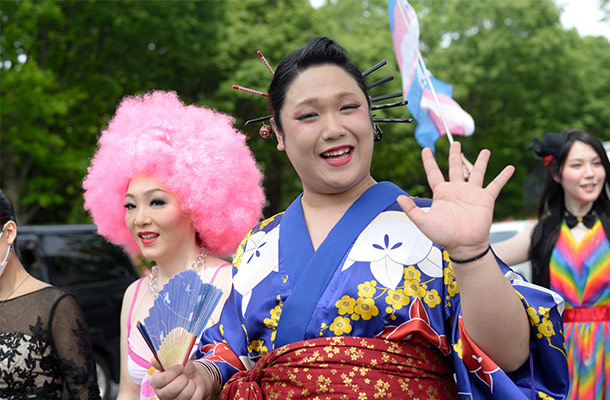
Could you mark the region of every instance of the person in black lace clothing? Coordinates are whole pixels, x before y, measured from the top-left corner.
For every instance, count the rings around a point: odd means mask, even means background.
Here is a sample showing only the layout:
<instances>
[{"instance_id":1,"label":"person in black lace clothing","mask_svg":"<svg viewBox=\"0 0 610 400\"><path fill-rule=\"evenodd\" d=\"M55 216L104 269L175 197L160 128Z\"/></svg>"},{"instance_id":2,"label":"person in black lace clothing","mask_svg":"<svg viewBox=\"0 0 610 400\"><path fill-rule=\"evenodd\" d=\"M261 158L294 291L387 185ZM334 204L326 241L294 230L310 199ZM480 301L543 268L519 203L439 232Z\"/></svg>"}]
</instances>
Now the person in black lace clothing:
<instances>
[{"instance_id":1,"label":"person in black lace clothing","mask_svg":"<svg viewBox=\"0 0 610 400\"><path fill-rule=\"evenodd\" d=\"M0 189L0 221L2 230L0 239L0 399L61 399L65 387L69 399L100 399L95 366L90 339L84 317L79 305L73 296L60 289L36 279L25 270L14 250L17 236L17 228L12 203Z\"/></svg>"}]
</instances>

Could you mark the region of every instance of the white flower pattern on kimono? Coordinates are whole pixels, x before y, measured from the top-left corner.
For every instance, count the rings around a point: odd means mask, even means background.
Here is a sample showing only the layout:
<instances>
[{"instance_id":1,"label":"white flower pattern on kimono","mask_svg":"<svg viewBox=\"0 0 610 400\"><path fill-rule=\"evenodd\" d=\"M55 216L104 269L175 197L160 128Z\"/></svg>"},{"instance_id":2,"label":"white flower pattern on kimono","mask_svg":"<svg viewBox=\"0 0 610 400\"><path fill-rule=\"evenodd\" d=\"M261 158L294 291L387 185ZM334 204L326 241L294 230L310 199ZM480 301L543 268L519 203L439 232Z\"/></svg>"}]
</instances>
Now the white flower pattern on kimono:
<instances>
[{"instance_id":1,"label":"white flower pattern on kimono","mask_svg":"<svg viewBox=\"0 0 610 400\"><path fill-rule=\"evenodd\" d=\"M359 236L348 254L342 271L347 270L357 262L369 262L371 271L377 281L385 287L395 289L403 280L403 266L418 264L421 270L431 277L442 277L442 255L440 249L434 247L432 241L424 235L402 211L387 211L378 215Z\"/></svg>"},{"instance_id":2,"label":"white flower pattern on kimono","mask_svg":"<svg viewBox=\"0 0 610 400\"><path fill-rule=\"evenodd\" d=\"M253 289L273 271L278 273L279 269L277 256L279 239L279 226L268 232L259 231L249 237L245 247L243 255L238 271L233 278L233 285L235 290L243 296L242 301L242 312L244 317L248 306Z\"/></svg>"}]
</instances>

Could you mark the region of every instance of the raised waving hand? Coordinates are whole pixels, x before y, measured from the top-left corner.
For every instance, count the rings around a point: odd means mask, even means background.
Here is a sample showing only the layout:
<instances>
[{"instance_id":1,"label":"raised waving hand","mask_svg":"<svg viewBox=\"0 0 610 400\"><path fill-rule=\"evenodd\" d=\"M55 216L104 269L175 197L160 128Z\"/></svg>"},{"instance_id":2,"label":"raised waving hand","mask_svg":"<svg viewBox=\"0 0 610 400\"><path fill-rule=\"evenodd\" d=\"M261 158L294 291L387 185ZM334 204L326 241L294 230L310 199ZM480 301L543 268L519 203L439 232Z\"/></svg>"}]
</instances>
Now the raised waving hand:
<instances>
[{"instance_id":1,"label":"raised waving hand","mask_svg":"<svg viewBox=\"0 0 610 400\"><path fill-rule=\"evenodd\" d=\"M494 205L501 190L513 174L514 166L508 166L486 187L482 187L490 154L489 150L482 150L478 156L468 180L464 179L463 165L460 142L455 142L450 146L449 159L449 181L445 180L429 148L422 149L422 159L429 185L433 193L433 203L428 213L418 208L408 196L399 196L398 202L406 214L420 228L422 232L434 242L444 247L454 259L468 259L485 251L489 245L489 232L492 221Z\"/></svg>"}]
</instances>

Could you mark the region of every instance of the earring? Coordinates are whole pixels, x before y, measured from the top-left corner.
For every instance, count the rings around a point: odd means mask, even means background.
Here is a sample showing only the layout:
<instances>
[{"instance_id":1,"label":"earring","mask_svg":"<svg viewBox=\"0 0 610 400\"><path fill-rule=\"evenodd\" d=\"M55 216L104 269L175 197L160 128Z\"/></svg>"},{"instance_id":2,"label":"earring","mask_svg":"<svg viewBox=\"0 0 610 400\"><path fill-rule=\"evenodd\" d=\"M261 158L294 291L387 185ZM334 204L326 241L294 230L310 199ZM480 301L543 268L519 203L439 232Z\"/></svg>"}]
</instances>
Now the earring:
<instances>
[{"instance_id":1,"label":"earring","mask_svg":"<svg viewBox=\"0 0 610 400\"><path fill-rule=\"evenodd\" d=\"M376 123L373 124L375 134L374 137L374 141L376 142L380 142L382 141L383 133L382 128L381 130L380 126Z\"/></svg>"},{"instance_id":2,"label":"earring","mask_svg":"<svg viewBox=\"0 0 610 400\"><path fill-rule=\"evenodd\" d=\"M259 130L259 133L262 138L266 139L270 137L271 135L271 126L267 125L264 122L263 125Z\"/></svg>"}]
</instances>

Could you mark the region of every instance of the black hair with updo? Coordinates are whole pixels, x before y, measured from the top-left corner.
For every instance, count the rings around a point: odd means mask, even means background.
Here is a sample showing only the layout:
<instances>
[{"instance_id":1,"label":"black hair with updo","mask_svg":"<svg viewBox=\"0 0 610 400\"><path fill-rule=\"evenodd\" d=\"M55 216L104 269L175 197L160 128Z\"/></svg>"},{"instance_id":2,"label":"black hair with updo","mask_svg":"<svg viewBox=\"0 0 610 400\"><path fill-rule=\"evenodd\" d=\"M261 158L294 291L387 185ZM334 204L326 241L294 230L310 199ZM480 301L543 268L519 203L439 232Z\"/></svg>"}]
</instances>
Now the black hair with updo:
<instances>
[{"instance_id":1,"label":"black hair with updo","mask_svg":"<svg viewBox=\"0 0 610 400\"><path fill-rule=\"evenodd\" d=\"M345 49L336 42L329 38L325 37L312 37L305 47L295 50L283 59L277 67L273 78L268 89L269 101L269 108L274 117L275 124L280 131L283 131L280 116L280 112L284 104L287 90L296 78L305 70L312 67L328 64L335 65L341 68L347 73L352 76L364 94L370 109L371 102L365 80L358 68L352 62L349 58Z\"/></svg>"}]
</instances>

